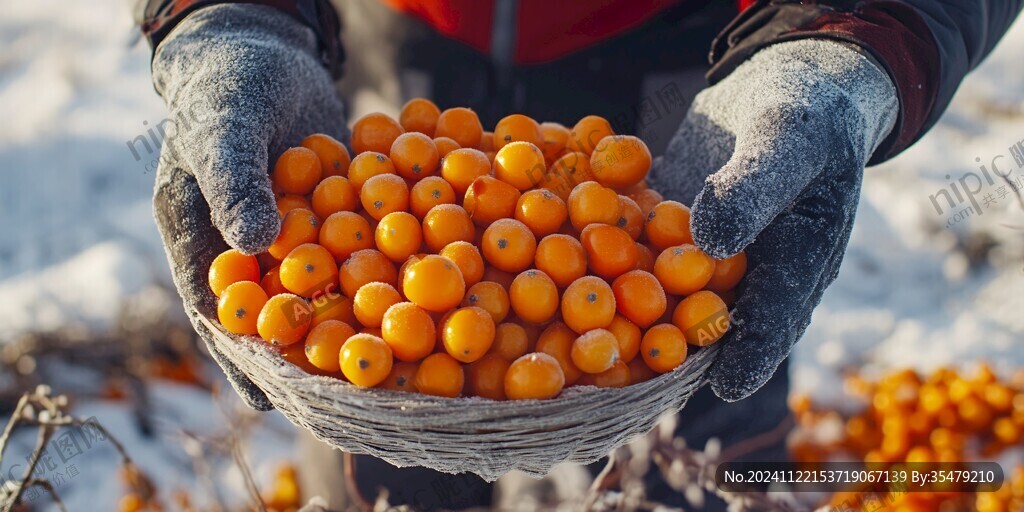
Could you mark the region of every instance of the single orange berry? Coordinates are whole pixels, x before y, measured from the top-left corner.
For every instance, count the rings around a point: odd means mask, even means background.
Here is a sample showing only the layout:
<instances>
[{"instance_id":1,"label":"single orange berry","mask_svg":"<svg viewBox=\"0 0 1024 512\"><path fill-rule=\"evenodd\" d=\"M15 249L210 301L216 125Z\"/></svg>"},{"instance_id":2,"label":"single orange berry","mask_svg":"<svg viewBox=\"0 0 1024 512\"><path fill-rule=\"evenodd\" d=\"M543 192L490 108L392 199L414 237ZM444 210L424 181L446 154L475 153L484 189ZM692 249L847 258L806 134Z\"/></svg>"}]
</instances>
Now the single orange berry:
<instances>
[{"instance_id":1,"label":"single orange berry","mask_svg":"<svg viewBox=\"0 0 1024 512\"><path fill-rule=\"evenodd\" d=\"M282 346L296 343L304 339L310 327L312 315L312 309L306 300L296 295L290 294L280 294L269 298L260 312L257 321L257 331L264 340L274 345Z\"/></svg>"},{"instance_id":2,"label":"single orange berry","mask_svg":"<svg viewBox=\"0 0 1024 512\"><path fill-rule=\"evenodd\" d=\"M234 249L229 249L216 257L210 265L208 279L210 287L215 296L219 296L231 284L242 281L249 281L258 282L260 278L259 265L256 256L246 255Z\"/></svg>"},{"instance_id":3,"label":"single orange berry","mask_svg":"<svg viewBox=\"0 0 1024 512\"><path fill-rule=\"evenodd\" d=\"M346 211L341 211L330 215L324 221L319 233L318 240L319 244L329 251L338 263L348 258L351 254L359 250L372 248L374 243L373 236L373 231L365 218L358 214Z\"/></svg>"},{"instance_id":4,"label":"single orange berry","mask_svg":"<svg viewBox=\"0 0 1024 512\"><path fill-rule=\"evenodd\" d=\"M637 184L644 180L649 172L652 161L651 153L644 142L635 136L625 135L607 136L599 141L591 156L591 167L598 182L607 187L617 189L623 189Z\"/></svg>"},{"instance_id":5,"label":"single orange berry","mask_svg":"<svg viewBox=\"0 0 1024 512\"><path fill-rule=\"evenodd\" d=\"M358 386L369 387L375 386L384 380L390 374L393 364L393 359L391 350L381 338L373 335L360 333L352 336L342 345L340 353L340 368L344 376L353 384Z\"/></svg>"},{"instance_id":6,"label":"single orange berry","mask_svg":"<svg viewBox=\"0 0 1024 512\"><path fill-rule=\"evenodd\" d=\"M581 333L594 329L605 328L610 325L614 317L616 309L616 302L611 288L605 281L595 276L584 276L568 286L562 296L562 317L564 322L577 333Z\"/></svg>"},{"instance_id":7,"label":"single orange berry","mask_svg":"<svg viewBox=\"0 0 1024 512\"><path fill-rule=\"evenodd\" d=\"M575 366L584 372L594 374L604 372L620 359L618 341L612 333L604 329L594 329L582 334L573 343L571 351L571 357Z\"/></svg>"},{"instance_id":8,"label":"single orange berry","mask_svg":"<svg viewBox=\"0 0 1024 512\"><path fill-rule=\"evenodd\" d=\"M506 290L510 288L516 274L500 270L492 266L489 265L485 267L484 275L481 281L486 282L493 282L499 285Z\"/></svg>"},{"instance_id":9,"label":"single orange berry","mask_svg":"<svg viewBox=\"0 0 1024 512\"><path fill-rule=\"evenodd\" d=\"M497 124L494 131L492 140L494 150L499 150L506 145L510 143L519 141L531 143L539 147L543 145L543 137L540 126L536 121L529 117L521 114L512 114L500 120Z\"/></svg>"},{"instance_id":10,"label":"single orange berry","mask_svg":"<svg viewBox=\"0 0 1024 512\"><path fill-rule=\"evenodd\" d=\"M394 262L403 262L420 249L423 240L421 224L412 214L402 211L386 214L380 221L375 230L375 240L377 248Z\"/></svg>"},{"instance_id":11,"label":"single orange berry","mask_svg":"<svg viewBox=\"0 0 1024 512\"><path fill-rule=\"evenodd\" d=\"M450 243L458 241L473 242L477 233L472 220L466 210L456 204L443 204L431 208L423 219L423 235L425 244L431 251L438 252Z\"/></svg>"},{"instance_id":12,"label":"single orange berry","mask_svg":"<svg viewBox=\"0 0 1024 512\"><path fill-rule=\"evenodd\" d=\"M627 362L632 361L638 353L642 337L642 333L639 327L622 315L615 315L613 321L606 329L613 334L618 342L619 350L620 360Z\"/></svg>"},{"instance_id":13,"label":"single orange berry","mask_svg":"<svg viewBox=\"0 0 1024 512\"><path fill-rule=\"evenodd\" d=\"M305 353L305 343L295 343L287 346L275 347L282 358L286 361L298 367L307 374L337 377L341 377L340 372L328 372L320 369L310 363Z\"/></svg>"},{"instance_id":14,"label":"single orange berry","mask_svg":"<svg viewBox=\"0 0 1024 512\"><path fill-rule=\"evenodd\" d=\"M656 256L655 252L648 246L639 242L636 243L638 258L636 269L641 270L649 273L653 273Z\"/></svg>"},{"instance_id":15,"label":"single orange berry","mask_svg":"<svg viewBox=\"0 0 1024 512\"><path fill-rule=\"evenodd\" d=\"M480 307L466 307L454 311L444 322L442 332L442 341L447 352L458 361L468 363L475 361L487 353L493 342L495 331L495 324L490 314Z\"/></svg>"},{"instance_id":16,"label":"single orange berry","mask_svg":"<svg viewBox=\"0 0 1024 512\"><path fill-rule=\"evenodd\" d=\"M402 302L392 306L385 312L381 326L382 336L392 350L395 358L404 361L418 361L431 353L435 347L436 329L435 324L429 313L423 309L410 302Z\"/></svg>"},{"instance_id":17,"label":"single orange berry","mask_svg":"<svg viewBox=\"0 0 1024 512\"><path fill-rule=\"evenodd\" d=\"M677 305L672 318L672 323L683 332L686 340L690 344L703 347L718 341L728 330L730 321L729 311L724 301L712 291L702 290L686 297Z\"/></svg>"},{"instance_id":18,"label":"single orange berry","mask_svg":"<svg viewBox=\"0 0 1024 512\"><path fill-rule=\"evenodd\" d=\"M630 384L635 384L649 380L657 376L658 374L649 368L643 358L635 358L627 364L630 371Z\"/></svg>"},{"instance_id":19,"label":"single orange berry","mask_svg":"<svg viewBox=\"0 0 1024 512\"><path fill-rule=\"evenodd\" d=\"M359 289L365 284L373 282L380 282L389 284L393 286L397 285L397 271L393 263L381 252L371 249L364 249L352 253L341 265L339 271L339 279L343 292L350 297L354 297Z\"/></svg>"},{"instance_id":20,"label":"single orange berry","mask_svg":"<svg viewBox=\"0 0 1024 512\"><path fill-rule=\"evenodd\" d=\"M615 134L609 122L600 116L590 115L579 120L571 129L566 148L571 151L583 152L590 155L601 140L606 137Z\"/></svg>"},{"instance_id":21,"label":"single orange berry","mask_svg":"<svg viewBox=\"0 0 1024 512\"><path fill-rule=\"evenodd\" d=\"M462 241L456 241L445 246L438 255L448 258L456 264L461 272L466 286L471 287L480 281L484 275L485 267L483 259L479 251L476 246L468 242Z\"/></svg>"},{"instance_id":22,"label":"single orange berry","mask_svg":"<svg viewBox=\"0 0 1024 512\"><path fill-rule=\"evenodd\" d=\"M464 297L461 302L462 307L478 307L488 312L491 316L495 324L501 323L507 316L510 309L510 299L506 290L501 284L491 281L484 280L475 284L467 290Z\"/></svg>"},{"instance_id":23,"label":"single orange berry","mask_svg":"<svg viewBox=\"0 0 1024 512\"><path fill-rule=\"evenodd\" d=\"M638 206L640 207L643 218L646 219L655 206L664 201L664 197L654 189L645 189L632 192L627 196L635 201Z\"/></svg>"},{"instance_id":24,"label":"single orange berry","mask_svg":"<svg viewBox=\"0 0 1024 512\"><path fill-rule=\"evenodd\" d=\"M461 302L465 292L465 283L460 270L450 259L435 255L427 255L415 262L410 264L406 270L403 280L402 288L407 298L420 307L433 312L442 312L454 308Z\"/></svg>"},{"instance_id":25,"label":"single orange berry","mask_svg":"<svg viewBox=\"0 0 1024 512\"><path fill-rule=\"evenodd\" d=\"M554 162L565 148L567 142L570 134L569 129L560 123L552 122L545 122L540 124L540 128L542 137L542 144L537 145L541 148L547 163Z\"/></svg>"},{"instance_id":26,"label":"single orange berry","mask_svg":"<svg viewBox=\"0 0 1024 512\"><path fill-rule=\"evenodd\" d=\"M397 121L382 113L372 113L362 117L353 124L351 135L351 147L356 154L368 152L388 153L394 141L405 131Z\"/></svg>"},{"instance_id":27,"label":"single orange berry","mask_svg":"<svg viewBox=\"0 0 1024 512\"><path fill-rule=\"evenodd\" d=\"M316 153L306 147L295 147L287 150L277 159L272 175L272 181L279 189L288 194L305 195L311 193L322 177L321 164Z\"/></svg>"},{"instance_id":28,"label":"single orange berry","mask_svg":"<svg viewBox=\"0 0 1024 512\"><path fill-rule=\"evenodd\" d=\"M648 215L644 230L649 242L660 250L683 244L693 244L693 239L690 230L690 212L689 208L676 201L663 201L654 207Z\"/></svg>"},{"instance_id":29,"label":"single orange berry","mask_svg":"<svg viewBox=\"0 0 1024 512\"><path fill-rule=\"evenodd\" d=\"M549 189L565 201L567 201L571 192L577 185L589 181L594 181L593 173L590 167L588 154L577 152L570 152L561 156L551 164L538 188Z\"/></svg>"},{"instance_id":30,"label":"single orange berry","mask_svg":"<svg viewBox=\"0 0 1024 512\"><path fill-rule=\"evenodd\" d=\"M645 218L636 202L629 197L620 195L621 213L619 219L615 225L627 232L634 241L638 240L643 233L644 223Z\"/></svg>"},{"instance_id":31,"label":"single orange berry","mask_svg":"<svg viewBox=\"0 0 1024 512\"><path fill-rule=\"evenodd\" d=\"M454 190L450 184L442 178L437 176L428 176L416 183L412 188L410 192L410 210L413 215L422 220L432 207L444 204L456 204L456 198Z\"/></svg>"},{"instance_id":32,"label":"single orange berry","mask_svg":"<svg viewBox=\"0 0 1024 512\"><path fill-rule=\"evenodd\" d=\"M271 246L266 250L273 258L282 259L296 247L306 243L315 243L318 239L320 227L320 221L312 211L306 209L298 208L290 211L284 216L281 222L281 228L278 236Z\"/></svg>"},{"instance_id":33,"label":"single orange berry","mask_svg":"<svg viewBox=\"0 0 1024 512\"><path fill-rule=\"evenodd\" d=\"M280 280L280 266L276 266L267 271L260 282L260 285L268 296L268 297L282 293L289 293Z\"/></svg>"},{"instance_id":34,"label":"single orange berry","mask_svg":"<svg viewBox=\"0 0 1024 512\"><path fill-rule=\"evenodd\" d=\"M587 258L586 251L578 240L570 236L562 234L553 234L545 237L538 244L535 255L535 266L549 276L559 288L564 288L587 273Z\"/></svg>"},{"instance_id":35,"label":"single orange berry","mask_svg":"<svg viewBox=\"0 0 1024 512\"><path fill-rule=\"evenodd\" d=\"M223 290L218 300L218 319L225 329L234 334L249 335L257 335L257 317L269 298L266 293L257 283L250 281L240 281L232 284Z\"/></svg>"},{"instance_id":36,"label":"single orange berry","mask_svg":"<svg viewBox=\"0 0 1024 512\"><path fill-rule=\"evenodd\" d=\"M409 188L405 181L397 175L384 174L369 178L364 184L360 191L360 199L363 207L369 215L378 221L389 213L409 210Z\"/></svg>"},{"instance_id":37,"label":"single orange berry","mask_svg":"<svg viewBox=\"0 0 1024 512\"><path fill-rule=\"evenodd\" d=\"M612 189L604 187L598 183L589 181L581 183L575 187L569 195L568 205L570 222L576 230L581 231L589 224L606 224L614 226L618 223L622 207L617 193Z\"/></svg>"},{"instance_id":38,"label":"single orange berry","mask_svg":"<svg viewBox=\"0 0 1024 512\"><path fill-rule=\"evenodd\" d=\"M319 133L307 136L301 143L302 146L311 150L316 154L320 163L322 172L322 177L339 176L346 176L348 171L351 159L348 151L343 144L329 135Z\"/></svg>"},{"instance_id":39,"label":"single orange berry","mask_svg":"<svg viewBox=\"0 0 1024 512\"><path fill-rule=\"evenodd\" d=\"M354 311L354 300L339 293L328 293L314 301L311 305L313 309L311 327L315 327L320 324L329 320L337 320L346 323L354 328L358 326L358 321L355 316Z\"/></svg>"},{"instance_id":40,"label":"single orange berry","mask_svg":"<svg viewBox=\"0 0 1024 512\"><path fill-rule=\"evenodd\" d=\"M539 399L543 400L553 398L559 394L565 385L565 377L557 360L548 354L540 353L533 353L521 357L513 362L509 367L505 376L504 388L507 398L513 400Z\"/></svg>"},{"instance_id":41,"label":"single orange berry","mask_svg":"<svg viewBox=\"0 0 1024 512\"><path fill-rule=\"evenodd\" d=\"M525 224L534 234L538 239L558 232L568 218L568 209L564 201L552 192L545 189L538 189L525 192L519 198L514 211L514 218Z\"/></svg>"},{"instance_id":42,"label":"single orange berry","mask_svg":"<svg viewBox=\"0 0 1024 512\"><path fill-rule=\"evenodd\" d=\"M445 158L448 154L460 148L459 144L451 138L445 137L435 137L433 140L441 158Z\"/></svg>"},{"instance_id":43,"label":"single orange berry","mask_svg":"<svg viewBox=\"0 0 1024 512\"><path fill-rule=\"evenodd\" d=\"M631 375L630 366L626 363L622 361L618 361L607 370L603 372L595 374L587 374L582 377L578 383L581 385L590 385L602 388L621 388L631 384Z\"/></svg>"},{"instance_id":44,"label":"single orange berry","mask_svg":"<svg viewBox=\"0 0 1024 512\"><path fill-rule=\"evenodd\" d=\"M508 272L520 272L530 267L533 262L537 246L536 239L531 231L523 223L513 219L506 219L495 221L485 230L481 244L483 255L487 262L501 270Z\"/></svg>"},{"instance_id":45,"label":"single orange berry","mask_svg":"<svg viewBox=\"0 0 1024 512\"><path fill-rule=\"evenodd\" d=\"M417 362L393 361L392 370L388 375L377 387L394 391L411 392L416 392L414 382L419 366Z\"/></svg>"},{"instance_id":46,"label":"single orange berry","mask_svg":"<svg viewBox=\"0 0 1024 512\"><path fill-rule=\"evenodd\" d=\"M312 210L311 202L303 196L289 194L285 194L276 199L276 203L279 213L282 218L290 211L296 209L303 208L308 210Z\"/></svg>"},{"instance_id":47,"label":"single orange berry","mask_svg":"<svg viewBox=\"0 0 1024 512\"><path fill-rule=\"evenodd\" d=\"M336 320L330 320L321 323L310 330L305 342L305 354L310 364L321 370L334 373L340 371L340 358L341 348L348 339L356 334L354 329L346 323Z\"/></svg>"},{"instance_id":48,"label":"single orange berry","mask_svg":"<svg viewBox=\"0 0 1024 512\"><path fill-rule=\"evenodd\" d=\"M330 176L319 183L313 191L311 206L315 214L321 218L325 218L336 212L343 211L353 211L360 205L355 189L345 176Z\"/></svg>"},{"instance_id":49,"label":"single orange berry","mask_svg":"<svg viewBox=\"0 0 1024 512\"><path fill-rule=\"evenodd\" d=\"M735 288L743 277L746 272L747 266L747 261L745 253L741 252L724 259L716 259L714 271L711 278L707 284L706 289L720 294Z\"/></svg>"},{"instance_id":50,"label":"single orange berry","mask_svg":"<svg viewBox=\"0 0 1024 512\"><path fill-rule=\"evenodd\" d=\"M478 149L486 154L493 154L496 150L494 143L494 133L489 131L484 131L481 138L480 145L476 148ZM491 160L493 161L493 157Z\"/></svg>"},{"instance_id":51,"label":"single orange berry","mask_svg":"<svg viewBox=\"0 0 1024 512\"><path fill-rule=\"evenodd\" d=\"M645 271L634 270L621 275L613 281L612 286L619 311L627 318L641 327L646 328L658 320L666 312L667 302L665 292L661 284L655 276Z\"/></svg>"},{"instance_id":52,"label":"single orange berry","mask_svg":"<svg viewBox=\"0 0 1024 512\"><path fill-rule=\"evenodd\" d=\"M593 224L586 226L581 234L580 240L587 253L590 272L607 280L612 280L629 271L635 269L638 257L635 243L628 233L614 226L602 224Z\"/></svg>"},{"instance_id":53,"label":"single orange berry","mask_svg":"<svg viewBox=\"0 0 1024 512\"><path fill-rule=\"evenodd\" d=\"M654 274L661 283L666 292L678 295L688 295L702 289L709 281L714 271L715 261L694 245L684 244L665 249L658 257L655 263Z\"/></svg>"},{"instance_id":54,"label":"single orange berry","mask_svg":"<svg viewBox=\"0 0 1024 512\"><path fill-rule=\"evenodd\" d=\"M536 351L547 354L554 358L561 368L566 385L572 385L581 377L582 373L575 365L572 360L571 353L572 347L578 335L564 323L555 321L541 332L536 344Z\"/></svg>"},{"instance_id":55,"label":"single orange berry","mask_svg":"<svg viewBox=\"0 0 1024 512\"><path fill-rule=\"evenodd\" d=\"M414 380L416 389L421 393L430 395L448 397L458 397L462 392L465 378L463 369L461 364L447 353L436 353L426 357L420 364Z\"/></svg>"},{"instance_id":56,"label":"single orange berry","mask_svg":"<svg viewBox=\"0 0 1024 512\"><path fill-rule=\"evenodd\" d=\"M486 227L500 219L512 217L520 196L519 190L509 184L489 176L482 176L475 180L465 194L463 205L477 226Z\"/></svg>"},{"instance_id":57,"label":"single orange berry","mask_svg":"<svg viewBox=\"0 0 1024 512\"><path fill-rule=\"evenodd\" d=\"M441 176L450 183L457 197L463 197L473 181L482 176L488 176L491 171L491 165L485 154L477 149L469 148L460 148L452 151L445 156L441 166Z\"/></svg>"},{"instance_id":58,"label":"single orange berry","mask_svg":"<svg viewBox=\"0 0 1024 512\"><path fill-rule=\"evenodd\" d=\"M456 107L442 111L438 119L434 136L451 138L463 148L476 148L480 145L483 129L477 114L468 108Z\"/></svg>"},{"instance_id":59,"label":"single orange berry","mask_svg":"<svg viewBox=\"0 0 1024 512\"><path fill-rule=\"evenodd\" d=\"M439 153L432 139L423 133L409 132L401 135L396 139L391 147L389 155L399 175L407 179L416 180L432 175L438 170L440 158Z\"/></svg>"},{"instance_id":60,"label":"single orange berry","mask_svg":"<svg viewBox=\"0 0 1024 512\"><path fill-rule=\"evenodd\" d=\"M366 327L381 327L385 313L392 306L402 302L402 298L392 285L379 282L371 282L360 287L354 297L354 313L360 324Z\"/></svg>"},{"instance_id":61,"label":"single orange berry","mask_svg":"<svg viewBox=\"0 0 1024 512\"><path fill-rule=\"evenodd\" d=\"M547 169L543 154L535 144L528 142L512 142L498 150L494 159L494 176L499 179L514 186L521 191L535 187L542 181Z\"/></svg>"},{"instance_id":62,"label":"single orange berry","mask_svg":"<svg viewBox=\"0 0 1024 512\"><path fill-rule=\"evenodd\" d=\"M509 361L495 354L488 354L466 366L466 387L467 394L494 400L506 400L504 386L505 376L510 365Z\"/></svg>"},{"instance_id":63,"label":"single orange berry","mask_svg":"<svg viewBox=\"0 0 1024 512\"><path fill-rule=\"evenodd\" d=\"M517 316L524 321L537 324L545 323L553 317L559 308L559 298L558 289L553 280L542 271L533 269L521 272L514 280L509 290L510 303Z\"/></svg>"},{"instance_id":64,"label":"single orange berry","mask_svg":"<svg viewBox=\"0 0 1024 512\"><path fill-rule=\"evenodd\" d=\"M297 295L307 298L312 298L336 287L338 282L338 267L331 253L322 246L310 243L301 245L292 250L283 260L280 267L280 276L282 285L289 291Z\"/></svg>"},{"instance_id":65,"label":"single orange berry","mask_svg":"<svg viewBox=\"0 0 1024 512\"><path fill-rule=\"evenodd\" d=\"M523 326L515 323L507 322L496 325L494 341L490 349L489 354L494 354L510 362L526 354L529 349L530 342L528 334Z\"/></svg>"},{"instance_id":66,"label":"single orange berry","mask_svg":"<svg viewBox=\"0 0 1024 512\"><path fill-rule=\"evenodd\" d=\"M399 117L399 122L406 132L418 132L433 137L441 111L432 101L424 98L415 98L408 101L402 108Z\"/></svg>"},{"instance_id":67,"label":"single orange berry","mask_svg":"<svg viewBox=\"0 0 1024 512\"><path fill-rule=\"evenodd\" d=\"M659 324L649 329L644 335L641 345L641 354L644 361L650 369L658 373L666 373L673 370L683 363L687 354L686 342L683 333L675 326L671 324Z\"/></svg>"},{"instance_id":68,"label":"single orange berry","mask_svg":"<svg viewBox=\"0 0 1024 512\"><path fill-rule=\"evenodd\" d=\"M349 169L348 178L357 193L359 192L366 181L370 178L374 176L386 174L397 174L395 167L389 157L382 153L374 152L358 153L352 161Z\"/></svg>"}]
</instances>

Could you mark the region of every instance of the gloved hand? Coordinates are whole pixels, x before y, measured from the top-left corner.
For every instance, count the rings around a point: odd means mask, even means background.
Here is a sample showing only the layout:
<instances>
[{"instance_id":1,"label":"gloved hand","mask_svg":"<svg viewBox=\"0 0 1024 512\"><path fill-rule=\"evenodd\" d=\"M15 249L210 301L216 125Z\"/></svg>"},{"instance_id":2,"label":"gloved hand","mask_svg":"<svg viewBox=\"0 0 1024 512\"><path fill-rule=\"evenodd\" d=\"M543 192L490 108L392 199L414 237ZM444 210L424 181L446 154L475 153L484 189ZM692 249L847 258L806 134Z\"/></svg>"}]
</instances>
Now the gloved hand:
<instances>
[{"instance_id":1,"label":"gloved hand","mask_svg":"<svg viewBox=\"0 0 1024 512\"><path fill-rule=\"evenodd\" d=\"M664 156L653 165L652 180L670 198L692 205L691 227L696 244L712 257L723 258L746 249L749 270L738 291L730 330L720 342L724 344L710 374L711 387L722 400L735 401L751 395L770 378L804 331L826 287L835 279L851 232L865 166L874 151L893 128L898 110L896 91L888 75L855 47L834 41L809 39L775 44L758 52L718 83L699 93Z\"/></svg>"},{"instance_id":2,"label":"gloved hand","mask_svg":"<svg viewBox=\"0 0 1024 512\"><path fill-rule=\"evenodd\" d=\"M214 347L209 332L198 322L195 311L216 319L216 298L208 287L207 271L212 260L229 246L251 255L265 250L277 237L280 223L268 173L268 162L307 135L320 132L348 141L343 109L329 74L320 62L313 32L288 14L269 7L233 3L200 9L182 21L156 50L153 65L154 84L168 106L172 125L164 143L156 178L154 210L176 285L195 328L237 392L249 406L262 411L273 407L263 393Z\"/></svg>"}]
</instances>

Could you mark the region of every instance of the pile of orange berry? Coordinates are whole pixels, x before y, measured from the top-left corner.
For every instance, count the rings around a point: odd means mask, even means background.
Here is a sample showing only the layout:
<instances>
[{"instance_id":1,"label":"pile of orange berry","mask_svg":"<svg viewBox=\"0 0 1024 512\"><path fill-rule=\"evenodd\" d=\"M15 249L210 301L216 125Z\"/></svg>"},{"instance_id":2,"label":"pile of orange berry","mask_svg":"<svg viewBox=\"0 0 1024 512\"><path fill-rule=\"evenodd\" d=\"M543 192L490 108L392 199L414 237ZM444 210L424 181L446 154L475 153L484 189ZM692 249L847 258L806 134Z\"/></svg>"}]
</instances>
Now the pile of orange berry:
<instances>
[{"instance_id":1,"label":"pile of orange berry","mask_svg":"<svg viewBox=\"0 0 1024 512\"><path fill-rule=\"evenodd\" d=\"M1024 430L1024 371L1009 379L1000 379L987 364L981 364L973 374L968 375L949 368L942 368L923 376L912 370L893 371L874 382L856 374L846 377L845 386L848 393L866 405L859 412L848 414L818 408L805 396L792 396L790 405L800 426L791 439L790 451L796 460L806 462L858 459L868 463L895 464L904 462L917 463L953 463L996 459L1007 451L1021 446ZM907 493L896 500L896 510L916 511L972 509L984 512L1024 510L1024 461L1014 471L1007 467L1004 486L996 492L961 493ZM825 442L814 438L813 433L822 430L825 424L842 424L841 434ZM833 504L856 499L847 494L834 496Z\"/></svg>"},{"instance_id":2,"label":"pile of orange berry","mask_svg":"<svg viewBox=\"0 0 1024 512\"><path fill-rule=\"evenodd\" d=\"M717 262L692 244L687 206L667 200L645 184L652 156L640 138L615 134L606 119L588 115L570 129L556 123L539 123L524 115L507 115L488 133L472 110L456 107L443 111L426 99L414 99L405 105L398 121L377 112L358 119L352 130L353 159L342 144L323 134L312 135L280 156L271 175L282 220L280 235L264 255L248 256L231 249L217 257L210 267L209 284L219 299L219 321L232 334L257 335L280 350L284 358L312 373L336 376L354 384L451 397L478 396L497 400L553 398L571 384L619 388L675 369L687 358L687 345L705 346L718 340L728 328L730 295L747 268L743 253Z\"/></svg>"}]
</instances>

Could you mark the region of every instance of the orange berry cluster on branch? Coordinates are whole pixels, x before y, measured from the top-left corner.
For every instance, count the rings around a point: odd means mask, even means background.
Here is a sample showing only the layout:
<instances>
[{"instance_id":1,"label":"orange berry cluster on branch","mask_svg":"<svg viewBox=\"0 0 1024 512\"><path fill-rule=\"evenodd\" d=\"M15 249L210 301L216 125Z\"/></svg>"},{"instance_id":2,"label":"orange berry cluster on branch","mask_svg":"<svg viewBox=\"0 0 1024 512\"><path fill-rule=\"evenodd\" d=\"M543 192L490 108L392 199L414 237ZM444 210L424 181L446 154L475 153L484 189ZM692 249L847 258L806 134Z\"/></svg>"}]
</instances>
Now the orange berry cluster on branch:
<instances>
[{"instance_id":1,"label":"orange berry cluster on branch","mask_svg":"<svg viewBox=\"0 0 1024 512\"><path fill-rule=\"evenodd\" d=\"M567 386L623 387L675 369L686 360L689 345L706 346L720 339L729 327L728 301L747 268L744 254L716 262L692 244L687 206L663 198L645 185L652 155L637 137L614 134L607 120L589 115L570 128L516 114L503 119L488 133L473 111L462 107L442 111L429 100L415 99L404 106L398 121L375 113L356 120L352 133L353 158L340 142L318 133L280 156L271 175L282 219L281 233L266 254L256 257L229 250L217 258L210 267L210 288L219 298L219 321L229 333L258 336L279 349L284 358L311 373L342 378L354 384L443 396L478 396L496 400L553 398Z\"/></svg>"}]
</instances>

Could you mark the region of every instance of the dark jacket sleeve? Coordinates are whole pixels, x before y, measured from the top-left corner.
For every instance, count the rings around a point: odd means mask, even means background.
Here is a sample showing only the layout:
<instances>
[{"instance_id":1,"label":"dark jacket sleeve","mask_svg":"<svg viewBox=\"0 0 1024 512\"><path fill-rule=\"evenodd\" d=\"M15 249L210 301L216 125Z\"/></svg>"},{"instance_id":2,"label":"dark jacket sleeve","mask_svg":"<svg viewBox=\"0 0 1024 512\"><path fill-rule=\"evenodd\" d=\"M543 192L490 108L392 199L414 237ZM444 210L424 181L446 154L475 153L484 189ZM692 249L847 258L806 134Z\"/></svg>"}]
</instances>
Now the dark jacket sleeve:
<instances>
[{"instance_id":1,"label":"dark jacket sleeve","mask_svg":"<svg viewBox=\"0 0 1024 512\"><path fill-rule=\"evenodd\" d=\"M896 86L900 103L900 115L894 130L872 157L872 165L891 158L912 144L934 124L945 110L962 80L993 48L1019 13L1024 0L822 0L818 1L758 0L730 23L714 41L710 56L712 67L707 77L712 84L720 80L756 51L768 45L783 41L807 38L826 38L853 43L874 58L888 73Z\"/></svg>"}]
</instances>

